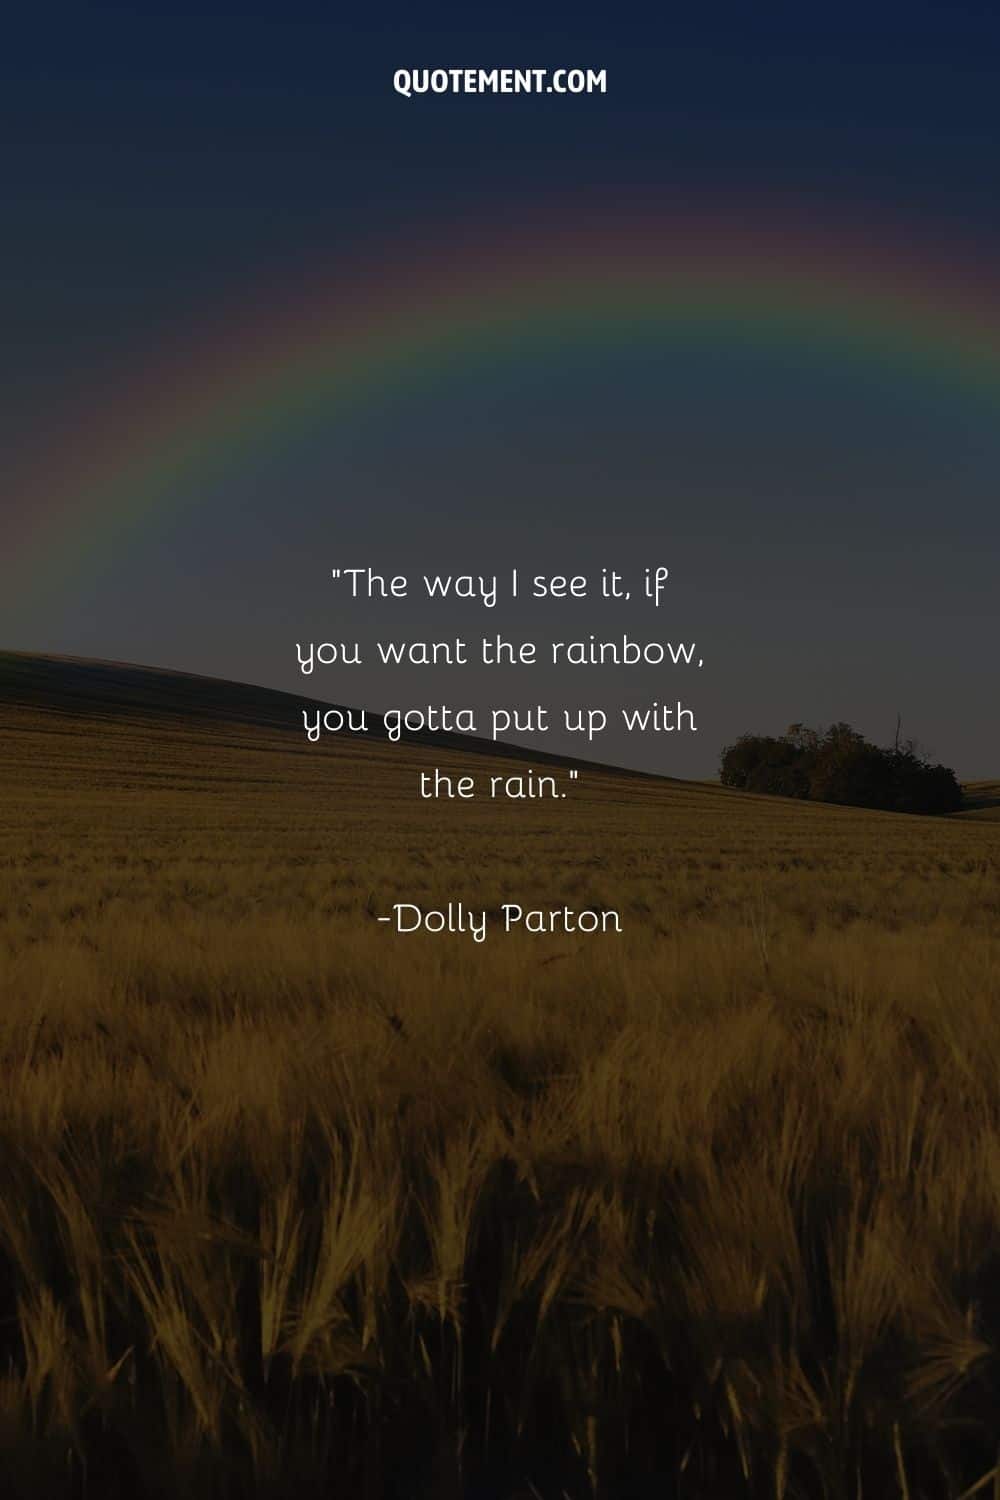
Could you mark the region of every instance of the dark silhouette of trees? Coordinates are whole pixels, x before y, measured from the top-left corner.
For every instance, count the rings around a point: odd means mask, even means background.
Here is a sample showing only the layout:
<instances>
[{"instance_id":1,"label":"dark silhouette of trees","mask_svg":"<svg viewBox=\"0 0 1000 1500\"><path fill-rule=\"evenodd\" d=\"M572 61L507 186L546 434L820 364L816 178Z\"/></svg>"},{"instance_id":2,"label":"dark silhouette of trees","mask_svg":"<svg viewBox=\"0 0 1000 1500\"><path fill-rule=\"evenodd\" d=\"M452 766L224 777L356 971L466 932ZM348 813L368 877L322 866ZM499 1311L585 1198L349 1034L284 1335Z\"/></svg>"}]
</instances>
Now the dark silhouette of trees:
<instances>
[{"instance_id":1,"label":"dark silhouette of trees","mask_svg":"<svg viewBox=\"0 0 1000 1500\"><path fill-rule=\"evenodd\" d=\"M894 745L884 748L877 747L845 723L834 723L824 730L793 723L782 736L744 735L722 752L721 783L748 791L903 812L935 814L954 812L962 803L962 793L953 769L932 762L913 740L900 742L898 728Z\"/></svg>"}]
</instances>

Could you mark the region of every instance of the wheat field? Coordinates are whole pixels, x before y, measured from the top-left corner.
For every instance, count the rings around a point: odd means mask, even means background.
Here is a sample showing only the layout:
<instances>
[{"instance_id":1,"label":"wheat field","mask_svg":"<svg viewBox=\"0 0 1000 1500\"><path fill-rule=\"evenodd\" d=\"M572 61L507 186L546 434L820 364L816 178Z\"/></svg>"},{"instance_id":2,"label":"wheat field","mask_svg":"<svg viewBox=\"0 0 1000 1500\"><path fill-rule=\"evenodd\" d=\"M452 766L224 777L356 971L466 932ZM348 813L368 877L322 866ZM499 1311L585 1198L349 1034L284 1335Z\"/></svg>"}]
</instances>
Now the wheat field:
<instances>
[{"instance_id":1,"label":"wheat field","mask_svg":"<svg viewBox=\"0 0 1000 1500\"><path fill-rule=\"evenodd\" d=\"M790 803L693 784L586 771L565 803L431 805L413 796L417 769L468 766L457 750L354 740L311 746L289 730L282 697L178 676L0 656L0 1431L4 1492L14 1497L343 1497L347 1500L644 1500L648 1497L950 1500L1000 1494L1000 839L996 782L970 790L966 813L939 821ZM442 902L459 897L493 910L504 900L619 909L621 936L396 937L373 918L392 899Z\"/></svg>"}]
</instances>

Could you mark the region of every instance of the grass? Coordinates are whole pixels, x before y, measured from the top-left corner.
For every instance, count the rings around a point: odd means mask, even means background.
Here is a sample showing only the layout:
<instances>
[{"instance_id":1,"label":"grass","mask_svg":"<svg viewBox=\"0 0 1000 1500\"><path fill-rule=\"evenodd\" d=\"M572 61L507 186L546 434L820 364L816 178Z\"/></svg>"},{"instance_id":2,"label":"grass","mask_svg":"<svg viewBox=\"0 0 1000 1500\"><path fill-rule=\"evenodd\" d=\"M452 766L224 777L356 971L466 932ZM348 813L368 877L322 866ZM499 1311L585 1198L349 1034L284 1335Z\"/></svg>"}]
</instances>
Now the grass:
<instances>
[{"instance_id":1,"label":"grass","mask_svg":"<svg viewBox=\"0 0 1000 1500\"><path fill-rule=\"evenodd\" d=\"M784 803L701 786L586 773L566 803L431 807L412 796L417 768L460 764L453 753L354 742L312 747L280 731L281 704L187 683L6 659L0 735L0 1439L6 1493L16 1497L345 1497L371 1500L679 1497L945 1500L1000 1494L1000 828L988 816L939 821ZM395 898L617 906L625 931L618 937L395 938L370 913Z\"/></svg>"}]
</instances>

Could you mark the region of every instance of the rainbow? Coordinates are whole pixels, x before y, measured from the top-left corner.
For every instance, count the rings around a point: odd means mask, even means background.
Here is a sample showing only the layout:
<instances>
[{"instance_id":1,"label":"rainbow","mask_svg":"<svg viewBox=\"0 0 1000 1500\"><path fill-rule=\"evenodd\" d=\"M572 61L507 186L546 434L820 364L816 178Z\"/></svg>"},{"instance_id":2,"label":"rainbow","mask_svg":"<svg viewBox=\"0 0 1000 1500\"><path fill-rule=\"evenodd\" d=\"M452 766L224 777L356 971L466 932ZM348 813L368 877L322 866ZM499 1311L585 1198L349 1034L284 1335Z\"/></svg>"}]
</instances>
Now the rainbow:
<instances>
[{"instance_id":1,"label":"rainbow","mask_svg":"<svg viewBox=\"0 0 1000 1500\"><path fill-rule=\"evenodd\" d=\"M46 433L51 458L25 464L13 487L14 529L6 540L7 596L32 596L91 573L148 515L167 505L182 505L186 485L203 469L238 471L261 438L293 433L305 412L341 419L385 389L502 358L530 360L614 340L667 340L681 336L764 350L792 347L821 362L845 362L932 380L959 391L1000 400L1000 288L965 254L918 253L911 238L887 231L804 230L785 219L754 232L738 217L710 214L688 219L615 219L612 227L564 220L541 234L456 231L428 248L300 279L294 293L257 293L121 379Z\"/></svg>"}]
</instances>

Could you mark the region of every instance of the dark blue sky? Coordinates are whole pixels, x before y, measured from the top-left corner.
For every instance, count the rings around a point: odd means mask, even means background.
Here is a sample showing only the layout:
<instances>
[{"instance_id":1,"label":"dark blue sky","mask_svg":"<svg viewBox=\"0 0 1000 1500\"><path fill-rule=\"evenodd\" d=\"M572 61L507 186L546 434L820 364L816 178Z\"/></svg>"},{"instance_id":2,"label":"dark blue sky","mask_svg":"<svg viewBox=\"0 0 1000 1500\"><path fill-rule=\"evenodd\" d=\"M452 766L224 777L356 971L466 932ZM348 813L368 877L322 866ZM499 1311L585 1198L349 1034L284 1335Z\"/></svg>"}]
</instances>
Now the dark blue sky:
<instances>
[{"instance_id":1,"label":"dark blue sky","mask_svg":"<svg viewBox=\"0 0 1000 1500\"><path fill-rule=\"evenodd\" d=\"M561 194L615 211L624 198L675 211L697 201L782 204L800 225L878 222L995 264L1000 234L1000 7L949 5L608 7L471 15L469 8L349 10L288 5L22 7L8 12L0 55L3 439L12 462L59 441L58 411L100 381L122 379L231 302L289 287L303 265L346 264L428 237L464 216L529 236ZM194 506L180 505L81 570L57 601L45 588L5 609L0 556L0 645L129 658L290 687L293 641L351 632L322 575L344 548L377 562L389 539L415 571L442 556L473 567L477 553L586 568L667 554L680 580L672 630L708 641L699 740L649 753L668 772L711 773L719 744L744 728L781 729L792 719L848 719L884 738L901 707L907 726L965 774L997 774L997 707L982 690L994 645L1000 442L993 404L836 370L803 373L688 348L597 353L575 371L520 368L482 372L465 387L376 401L349 432L321 421L261 458L255 478L217 476ZM581 67L607 70L606 97L398 97L391 88L396 67ZM309 690L379 704L393 699L385 680L313 681ZM643 760L635 746L607 743L608 758ZM25 503L5 485L3 507Z\"/></svg>"}]
</instances>

